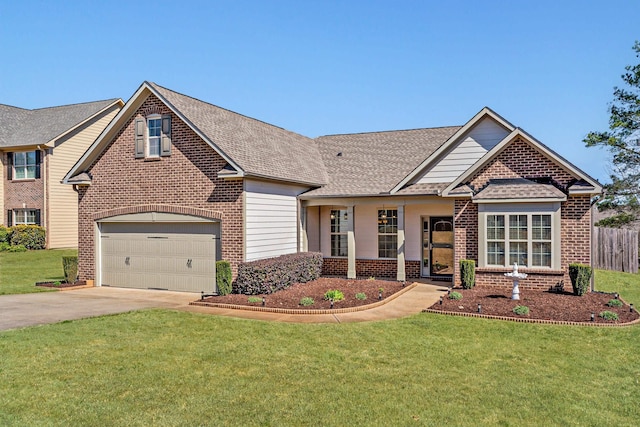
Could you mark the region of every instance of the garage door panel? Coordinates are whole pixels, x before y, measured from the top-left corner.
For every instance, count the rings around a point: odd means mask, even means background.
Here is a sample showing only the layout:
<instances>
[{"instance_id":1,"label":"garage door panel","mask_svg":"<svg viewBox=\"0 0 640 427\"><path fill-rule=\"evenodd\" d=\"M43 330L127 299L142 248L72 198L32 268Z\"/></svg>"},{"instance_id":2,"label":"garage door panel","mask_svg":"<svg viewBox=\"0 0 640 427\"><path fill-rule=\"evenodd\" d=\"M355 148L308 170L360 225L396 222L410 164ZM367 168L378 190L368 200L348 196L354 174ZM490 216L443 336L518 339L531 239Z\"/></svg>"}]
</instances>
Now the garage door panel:
<instances>
[{"instance_id":1,"label":"garage door panel","mask_svg":"<svg viewBox=\"0 0 640 427\"><path fill-rule=\"evenodd\" d=\"M158 288L183 291L200 292L211 292L215 290L215 264L219 231L219 223L174 223L168 224L150 223L102 223L101 258L102 283L106 285L139 288Z\"/></svg>"}]
</instances>

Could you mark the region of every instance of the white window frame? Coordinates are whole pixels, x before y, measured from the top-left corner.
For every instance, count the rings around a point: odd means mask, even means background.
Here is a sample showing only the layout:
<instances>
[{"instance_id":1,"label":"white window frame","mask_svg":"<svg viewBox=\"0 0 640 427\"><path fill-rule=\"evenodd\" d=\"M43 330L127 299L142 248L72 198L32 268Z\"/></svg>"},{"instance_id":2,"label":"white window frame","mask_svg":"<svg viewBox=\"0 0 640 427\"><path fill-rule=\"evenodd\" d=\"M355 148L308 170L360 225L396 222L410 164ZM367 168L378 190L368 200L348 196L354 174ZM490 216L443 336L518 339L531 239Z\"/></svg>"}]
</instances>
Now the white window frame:
<instances>
[{"instance_id":1,"label":"white window frame","mask_svg":"<svg viewBox=\"0 0 640 427\"><path fill-rule=\"evenodd\" d=\"M36 209L14 209L12 215L12 225L37 225L36 219L37 217ZM29 213L31 213L33 217L33 221L29 221Z\"/></svg>"},{"instance_id":2,"label":"white window frame","mask_svg":"<svg viewBox=\"0 0 640 427\"><path fill-rule=\"evenodd\" d=\"M14 152L13 154L12 165L13 169L12 174L12 180L32 180L36 179L37 158L36 151L23 151L21 152ZM33 154L33 164L29 163L29 154ZM18 170L23 171L24 177L19 177ZM18 157L23 157L24 154L24 161L19 163L18 161ZM33 176L28 176L30 167L33 172Z\"/></svg>"},{"instance_id":3,"label":"white window frame","mask_svg":"<svg viewBox=\"0 0 640 427\"><path fill-rule=\"evenodd\" d=\"M157 158L161 157L162 143L162 116L158 114L155 114L147 116L146 121L146 139L145 154L147 158ZM157 128L154 125L154 129L157 129L158 133L158 135L151 136L151 126L152 122L157 124ZM157 154L152 154L151 152L152 138L157 145Z\"/></svg>"},{"instance_id":4,"label":"white window frame","mask_svg":"<svg viewBox=\"0 0 640 427\"><path fill-rule=\"evenodd\" d=\"M384 208L377 208L377 251L379 259L397 259L398 219L398 212L397 208ZM395 236L395 245L390 248L385 248L385 253L391 251L392 256L380 256L380 236ZM387 226L389 222L395 223L395 232L384 231L386 232L380 232L380 226L382 225ZM384 218L382 217L381 212L384 211ZM389 226L393 228L394 224L390 224ZM387 221L387 223L382 224L382 221ZM392 213L395 212L395 215Z\"/></svg>"},{"instance_id":5,"label":"white window frame","mask_svg":"<svg viewBox=\"0 0 640 427\"><path fill-rule=\"evenodd\" d=\"M505 204L481 203L478 207L478 267L483 268L508 268L513 265L510 261L510 242L527 242L527 263L520 267L544 270L561 270L561 203L525 203ZM551 219L551 239L533 239L533 217L537 215L549 215ZM533 266L533 246L535 242L551 243L551 266ZM488 239L487 222L489 215L504 215L504 239ZM526 216L527 226L527 240L510 237L510 218L513 214ZM488 242L504 242L504 265L488 264Z\"/></svg>"},{"instance_id":6,"label":"white window frame","mask_svg":"<svg viewBox=\"0 0 640 427\"><path fill-rule=\"evenodd\" d=\"M330 209L330 249L331 257L348 257L348 235L347 231L348 227L348 213L347 209ZM339 241L337 255L334 251L334 236ZM344 247L342 247L342 242L344 242ZM341 255L342 251L345 255Z\"/></svg>"}]
</instances>

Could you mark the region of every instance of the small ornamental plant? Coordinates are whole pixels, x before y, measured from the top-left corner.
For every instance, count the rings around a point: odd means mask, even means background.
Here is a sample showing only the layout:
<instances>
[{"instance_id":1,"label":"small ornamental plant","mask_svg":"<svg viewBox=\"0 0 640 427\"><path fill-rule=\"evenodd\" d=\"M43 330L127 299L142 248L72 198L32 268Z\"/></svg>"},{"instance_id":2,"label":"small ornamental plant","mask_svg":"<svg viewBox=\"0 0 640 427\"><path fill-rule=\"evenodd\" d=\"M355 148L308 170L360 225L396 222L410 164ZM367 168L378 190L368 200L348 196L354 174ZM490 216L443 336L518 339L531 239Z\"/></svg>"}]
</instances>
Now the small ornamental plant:
<instances>
[{"instance_id":1,"label":"small ornamental plant","mask_svg":"<svg viewBox=\"0 0 640 427\"><path fill-rule=\"evenodd\" d=\"M527 306L523 306L519 305L515 307L514 306L513 311L514 313L520 316L525 316L529 315L530 310L529 309Z\"/></svg>"},{"instance_id":2,"label":"small ornamental plant","mask_svg":"<svg viewBox=\"0 0 640 427\"><path fill-rule=\"evenodd\" d=\"M618 299L612 299L608 301L607 305L610 307L622 307L623 305L622 301L621 301Z\"/></svg>"},{"instance_id":3,"label":"small ornamental plant","mask_svg":"<svg viewBox=\"0 0 640 427\"><path fill-rule=\"evenodd\" d=\"M263 300L262 299L261 297L251 296L249 297L248 298L248 302L251 303L259 303Z\"/></svg>"},{"instance_id":4,"label":"small ornamental plant","mask_svg":"<svg viewBox=\"0 0 640 427\"><path fill-rule=\"evenodd\" d=\"M373 276L368 277L366 280L369 281L374 281L377 279Z\"/></svg>"},{"instance_id":5,"label":"small ornamental plant","mask_svg":"<svg viewBox=\"0 0 640 427\"><path fill-rule=\"evenodd\" d=\"M367 298L365 293L359 292L361 293L356 293L355 297L356 297L357 300L363 301Z\"/></svg>"},{"instance_id":6,"label":"small ornamental plant","mask_svg":"<svg viewBox=\"0 0 640 427\"><path fill-rule=\"evenodd\" d=\"M328 290L324 295L324 299L327 300L332 300L335 302L340 301L344 299L344 295L341 291L337 290Z\"/></svg>"},{"instance_id":7,"label":"small ornamental plant","mask_svg":"<svg viewBox=\"0 0 640 427\"><path fill-rule=\"evenodd\" d=\"M310 297L303 297L298 304L305 307L313 305L316 302Z\"/></svg>"},{"instance_id":8,"label":"small ornamental plant","mask_svg":"<svg viewBox=\"0 0 640 427\"><path fill-rule=\"evenodd\" d=\"M454 300L461 300L463 297L463 295L459 292L454 291L449 294L448 298Z\"/></svg>"},{"instance_id":9,"label":"small ornamental plant","mask_svg":"<svg viewBox=\"0 0 640 427\"><path fill-rule=\"evenodd\" d=\"M619 318L618 314L610 311L603 311L598 314L598 317L608 321L617 321L620 319Z\"/></svg>"}]
</instances>

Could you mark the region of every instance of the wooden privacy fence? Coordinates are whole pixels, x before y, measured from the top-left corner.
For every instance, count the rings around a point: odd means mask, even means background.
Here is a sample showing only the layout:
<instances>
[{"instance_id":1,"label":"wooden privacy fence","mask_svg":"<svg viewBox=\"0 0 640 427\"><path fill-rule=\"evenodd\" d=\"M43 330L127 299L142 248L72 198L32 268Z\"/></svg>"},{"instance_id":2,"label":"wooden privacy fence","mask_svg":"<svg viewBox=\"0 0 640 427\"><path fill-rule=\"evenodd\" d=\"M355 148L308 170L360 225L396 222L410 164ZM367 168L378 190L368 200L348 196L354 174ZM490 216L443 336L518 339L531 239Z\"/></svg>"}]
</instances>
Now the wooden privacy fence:
<instances>
[{"instance_id":1,"label":"wooden privacy fence","mask_svg":"<svg viewBox=\"0 0 640 427\"><path fill-rule=\"evenodd\" d=\"M638 273L638 232L633 230L608 228L598 227L594 227L593 240L593 264L594 268L634 273Z\"/></svg>"}]
</instances>

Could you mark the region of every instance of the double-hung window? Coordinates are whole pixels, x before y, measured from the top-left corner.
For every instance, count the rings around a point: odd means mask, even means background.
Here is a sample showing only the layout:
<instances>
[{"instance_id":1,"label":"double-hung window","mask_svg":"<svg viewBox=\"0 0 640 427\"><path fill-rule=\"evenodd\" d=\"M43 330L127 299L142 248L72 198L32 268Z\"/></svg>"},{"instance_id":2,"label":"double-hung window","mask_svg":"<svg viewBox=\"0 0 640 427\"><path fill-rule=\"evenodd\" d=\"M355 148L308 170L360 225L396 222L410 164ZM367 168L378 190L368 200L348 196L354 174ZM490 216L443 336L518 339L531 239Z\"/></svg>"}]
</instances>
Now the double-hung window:
<instances>
[{"instance_id":1,"label":"double-hung window","mask_svg":"<svg viewBox=\"0 0 640 427\"><path fill-rule=\"evenodd\" d=\"M379 258L397 258L397 242L398 220L398 214L396 209L378 209L378 254Z\"/></svg>"},{"instance_id":2,"label":"double-hung window","mask_svg":"<svg viewBox=\"0 0 640 427\"><path fill-rule=\"evenodd\" d=\"M9 216L8 220L10 226L17 225L40 225L40 210L36 209L15 209L9 211Z\"/></svg>"},{"instance_id":3,"label":"double-hung window","mask_svg":"<svg viewBox=\"0 0 640 427\"><path fill-rule=\"evenodd\" d=\"M347 210L331 210L330 214L331 228L331 257L345 257L348 255L347 225L348 217Z\"/></svg>"},{"instance_id":4,"label":"double-hung window","mask_svg":"<svg viewBox=\"0 0 640 427\"><path fill-rule=\"evenodd\" d=\"M162 121L160 116L152 116L147 119L148 132L147 149L147 157L160 157L161 143L161 139Z\"/></svg>"},{"instance_id":5,"label":"double-hung window","mask_svg":"<svg viewBox=\"0 0 640 427\"><path fill-rule=\"evenodd\" d=\"M36 152L34 151L30 151L28 152L17 152L13 153L13 179L19 180L20 179L36 179L36 169L37 165Z\"/></svg>"},{"instance_id":6,"label":"double-hung window","mask_svg":"<svg viewBox=\"0 0 640 427\"><path fill-rule=\"evenodd\" d=\"M480 266L495 266L508 267L516 263L520 266L532 268L551 268L559 262L559 225L559 209L557 212L533 213L516 212L512 213L493 213L489 212L480 215L481 236L480 241Z\"/></svg>"}]
</instances>

